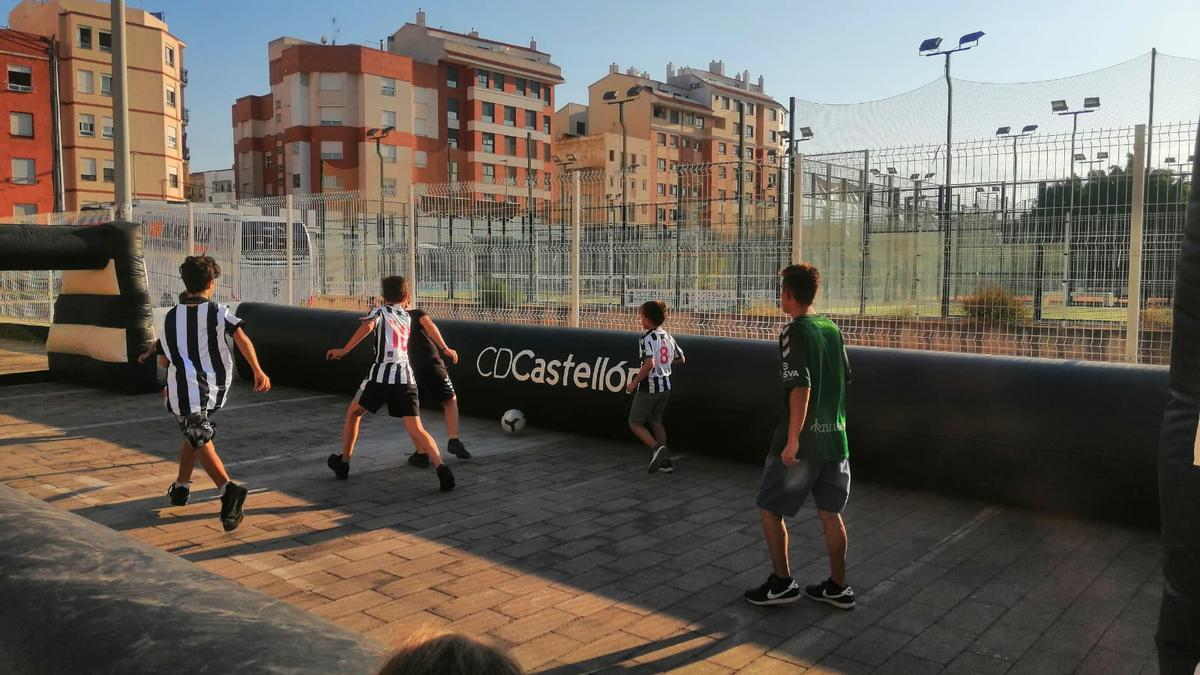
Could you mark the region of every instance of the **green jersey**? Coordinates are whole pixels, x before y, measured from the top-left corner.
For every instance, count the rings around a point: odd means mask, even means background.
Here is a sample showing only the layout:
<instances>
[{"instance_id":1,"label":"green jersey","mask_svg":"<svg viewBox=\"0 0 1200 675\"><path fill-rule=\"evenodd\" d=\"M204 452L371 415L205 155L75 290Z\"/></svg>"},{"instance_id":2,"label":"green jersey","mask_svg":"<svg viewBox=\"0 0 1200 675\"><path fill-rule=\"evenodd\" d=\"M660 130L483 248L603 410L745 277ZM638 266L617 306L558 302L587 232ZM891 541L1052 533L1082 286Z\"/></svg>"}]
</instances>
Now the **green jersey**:
<instances>
[{"instance_id":1,"label":"green jersey","mask_svg":"<svg viewBox=\"0 0 1200 675\"><path fill-rule=\"evenodd\" d=\"M850 379L849 363L840 329L828 318L818 315L803 315L794 319L782 332L779 339L781 358L781 377L784 390L784 415L782 423L785 429L789 421L788 398L793 388L807 388L811 389L804 425L799 439L801 456L813 462L831 462L848 458L848 447L845 410L846 386Z\"/></svg>"}]
</instances>

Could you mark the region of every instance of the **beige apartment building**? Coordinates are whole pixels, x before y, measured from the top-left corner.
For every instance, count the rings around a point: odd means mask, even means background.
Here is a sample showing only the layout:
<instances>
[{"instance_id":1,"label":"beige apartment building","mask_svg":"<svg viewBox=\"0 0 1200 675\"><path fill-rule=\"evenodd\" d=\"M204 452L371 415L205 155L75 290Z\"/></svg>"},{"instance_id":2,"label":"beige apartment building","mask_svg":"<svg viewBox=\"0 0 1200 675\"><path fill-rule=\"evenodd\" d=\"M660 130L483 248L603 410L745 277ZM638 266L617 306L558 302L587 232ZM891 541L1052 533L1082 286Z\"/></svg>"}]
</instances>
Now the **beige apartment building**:
<instances>
[{"instance_id":1,"label":"beige apartment building","mask_svg":"<svg viewBox=\"0 0 1200 675\"><path fill-rule=\"evenodd\" d=\"M8 15L11 28L57 40L65 206L74 211L87 204L114 202L113 167L112 29L110 4L91 0L22 0ZM185 200L188 153L185 129L188 121L183 99L188 75L182 64L185 44L171 33L161 15L129 7L126 28L131 164L131 188L135 199Z\"/></svg>"},{"instance_id":2,"label":"beige apartment building","mask_svg":"<svg viewBox=\"0 0 1200 675\"><path fill-rule=\"evenodd\" d=\"M645 72L632 69L623 72L613 63L608 74L589 86L589 105L567 104L556 113L556 157L572 169L602 169L607 176L604 203L617 199L616 215L619 219L621 194L620 175L622 134L619 105L608 101L624 101L624 126L628 156L625 201L629 208L627 222L643 224L673 222L678 208L715 226L734 226L737 214L739 146L745 198L743 209L751 218L762 219L778 215L778 163L785 147L780 133L786 125L786 108L765 93L763 79L751 84L749 72L727 77L723 61L713 61L707 70L667 67L665 80L654 80ZM599 195L584 195L594 207Z\"/></svg>"},{"instance_id":3,"label":"beige apartment building","mask_svg":"<svg viewBox=\"0 0 1200 675\"><path fill-rule=\"evenodd\" d=\"M478 32L458 33L427 26L424 12L418 12L415 23L407 23L388 38L384 50L358 45L316 44L284 36L268 44L270 94L239 97L232 109L236 181L239 196L267 196L335 190L378 190L380 185L404 202L410 187L460 182L471 194L456 192L456 196L478 200L524 202L531 194L536 201L550 198L553 88L563 81L558 66L531 41L527 47L483 38Z\"/></svg>"}]
</instances>

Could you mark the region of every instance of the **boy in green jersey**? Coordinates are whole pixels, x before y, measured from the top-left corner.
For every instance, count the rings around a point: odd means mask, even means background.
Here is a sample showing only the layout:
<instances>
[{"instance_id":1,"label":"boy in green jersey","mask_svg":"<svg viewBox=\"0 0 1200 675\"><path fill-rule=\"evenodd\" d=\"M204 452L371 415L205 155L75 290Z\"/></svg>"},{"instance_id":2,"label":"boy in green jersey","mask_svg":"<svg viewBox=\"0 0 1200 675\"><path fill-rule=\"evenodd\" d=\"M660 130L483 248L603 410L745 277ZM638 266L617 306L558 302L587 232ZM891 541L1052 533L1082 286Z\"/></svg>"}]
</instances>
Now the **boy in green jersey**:
<instances>
[{"instance_id":1,"label":"boy in green jersey","mask_svg":"<svg viewBox=\"0 0 1200 675\"><path fill-rule=\"evenodd\" d=\"M842 335L835 323L816 313L813 304L821 280L817 268L805 264L789 266L782 271L781 309L793 319L779 337L782 385L784 390L784 414L767 455L757 501L774 570L765 584L744 593L747 601L756 605L784 604L796 601L802 593L790 573L784 517L793 517L811 492L823 526L830 559L831 577L825 581L805 588L806 597L846 610L855 607L854 593L845 580L847 537L841 514L848 500L850 481L845 415L845 394L850 372Z\"/></svg>"}]
</instances>

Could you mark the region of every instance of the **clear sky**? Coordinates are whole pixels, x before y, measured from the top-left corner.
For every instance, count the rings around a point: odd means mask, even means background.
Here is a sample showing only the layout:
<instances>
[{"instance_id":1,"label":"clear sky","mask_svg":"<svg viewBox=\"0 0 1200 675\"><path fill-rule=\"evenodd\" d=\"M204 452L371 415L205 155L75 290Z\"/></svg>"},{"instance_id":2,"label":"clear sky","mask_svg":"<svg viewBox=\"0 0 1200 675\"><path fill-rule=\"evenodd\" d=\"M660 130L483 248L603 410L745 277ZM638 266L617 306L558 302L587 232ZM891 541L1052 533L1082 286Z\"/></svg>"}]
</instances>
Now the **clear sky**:
<instances>
[{"instance_id":1,"label":"clear sky","mask_svg":"<svg viewBox=\"0 0 1200 675\"><path fill-rule=\"evenodd\" d=\"M232 166L231 104L239 95L268 93L266 42L283 34L316 41L324 34L344 43L373 44L414 18L418 6L424 6L430 25L462 32L475 28L485 37L524 45L535 36L540 50L550 52L568 82L556 92L557 104L586 100L586 85L605 74L610 61L648 71L655 79L663 78L666 62L705 68L710 60L724 59L729 73L750 69L752 78L765 75L767 93L784 102L790 95L804 100L840 103L879 99L914 89L942 75L939 60L919 58L915 49L924 37L943 36L948 43L975 29L987 32L980 47L955 59L955 78L1002 82L1042 80L1094 70L1143 54L1153 47L1176 56L1200 58L1200 1L1167 0L1150 4L1120 0L925 0L921 2L758 0L665 2L622 0L585 4L604 13L591 15L573 0L516 0L482 2L466 0L355 0L334 3L314 0L127 0L129 6L164 12L171 31L186 42L185 63L191 74L185 102L191 113L189 136L194 171Z\"/></svg>"}]
</instances>

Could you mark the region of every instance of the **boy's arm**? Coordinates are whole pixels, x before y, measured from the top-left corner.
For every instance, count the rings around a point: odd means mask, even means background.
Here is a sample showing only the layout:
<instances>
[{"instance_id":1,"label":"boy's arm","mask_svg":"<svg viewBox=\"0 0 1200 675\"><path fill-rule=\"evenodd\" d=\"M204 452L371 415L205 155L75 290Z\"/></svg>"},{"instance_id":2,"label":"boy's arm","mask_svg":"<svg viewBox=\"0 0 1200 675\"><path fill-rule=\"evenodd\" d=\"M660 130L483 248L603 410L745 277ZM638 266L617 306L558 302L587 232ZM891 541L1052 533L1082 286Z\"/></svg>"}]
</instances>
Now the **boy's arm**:
<instances>
[{"instance_id":1,"label":"boy's arm","mask_svg":"<svg viewBox=\"0 0 1200 675\"><path fill-rule=\"evenodd\" d=\"M357 330L351 337L343 348L337 349L331 349L327 351L327 359L332 360L339 360L351 351L375 329L377 320L372 316L362 322Z\"/></svg>"},{"instance_id":2,"label":"boy's arm","mask_svg":"<svg viewBox=\"0 0 1200 675\"><path fill-rule=\"evenodd\" d=\"M676 342L674 342L676 353L676 357L674 363L676 365L682 365L686 364L686 357L684 352L681 346Z\"/></svg>"},{"instance_id":3,"label":"boy's arm","mask_svg":"<svg viewBox=\"0 0 1200 675\"><path fill-rule=\"evenodd\" d=\"M436 325L426 313L420 320L420 324L433 339L440 352L448 356L453 364L458 364L458 356L457 352L448 346Z\"/></svg>"},{"instance_id":4,"label":"boy's arm","mask_svg":"<svg viewBox=\"0 0 1200 675\"><path fill-rule=\"evenodd\" d=\"M271 384L269 378L262 369L257 358L256 352L252 343L244 330L236 330L234 333L234 341L243 356L251 367L254 377L254 386L253 390L256 392L265 392L270 390Z\"/></svg>"},{"instance_id":5,"label":"boy's arm","mask_svg":"<svg viewBox=\"0 0 1200 675\"><path fill-rule=\"evenodd\" d=\"M781 454L781 459L785 465L793 465L798 462L799 438L804 425L808 405L811 394L811 387L797 387L791 389L788 396L789 420L787 442Z\"/></svg>"},{"instance_id":6,"label":"boy's arm","mask_svg":"<svg viewBox=\"0 0 1200 675\"><path fill-rule=\"evenodd\" d=\"M627 393L632 394L645 379L653 368L653 358L649 356L643 357L642 365L638 373L631 379L626 388Z\"/></svg>"}]
</instances>

